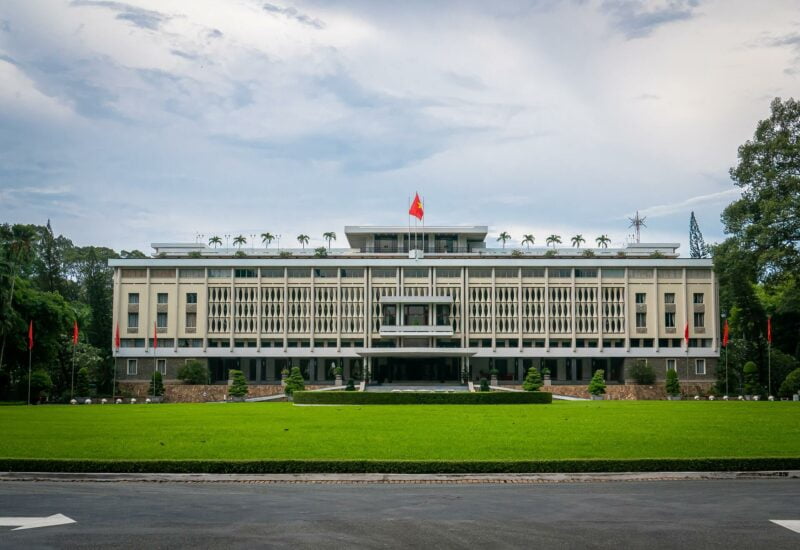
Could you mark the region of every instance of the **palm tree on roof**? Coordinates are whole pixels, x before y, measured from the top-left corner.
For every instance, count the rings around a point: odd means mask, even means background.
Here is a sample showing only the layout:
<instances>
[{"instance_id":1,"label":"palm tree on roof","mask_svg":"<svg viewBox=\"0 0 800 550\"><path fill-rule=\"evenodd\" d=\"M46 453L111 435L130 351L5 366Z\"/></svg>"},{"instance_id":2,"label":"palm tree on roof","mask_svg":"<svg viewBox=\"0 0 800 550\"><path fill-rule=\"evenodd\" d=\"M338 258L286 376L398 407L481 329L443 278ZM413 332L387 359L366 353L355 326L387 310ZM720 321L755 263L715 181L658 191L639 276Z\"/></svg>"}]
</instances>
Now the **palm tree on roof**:
<instances>
[{"instance_id":1,"label":"palm tree on roof","mask_svg":"<svg viewBox=\"0 0 800 550\"><path fill-rule=\"evenodd\" d=\"M262 243L265 244L265 248L269 248L268 247L274 239L274 235L268 232L267 232L260 234L262 241Z\"/></svg>"},{"instance_id":2,"label":"palm tree on roof","mask_svg":"<svg viewBox=\"0 0 800 550\"><path fill-rule=\"evenodd\" d=\"M234 238L233 243L236 246L241 250L241 246L247 243L247 238L242 235L241 234Z\"/></svg>"},{"instance_id":3,"label":"palm tree on roof","mask_svg":"<svg viewBox=\"0 0 800 550\"><path fill-rule=\"evenodd\" d=\"M578 234L571 238L571 241L574 247L580 248L581 244L586 242L585 238L580 234Z\"/></svg>"},{"instance_id":4,"label":"palm tree on roof","mask_svg":"<svg viewBox=\"0 0 800 550\"><path fill-rule=\"evenodd\" d=\"M553 245L554 250L556 244L561 244L561 237L558 235L552 234L546 238L546 241L547 245Z\"/></svg>"},{"instance_id":5,"label":"palm tree on roof","mask_svg":"<svg viewBox=\"0 0 800 550\"><path fill-rule=\"evenodd\" d=\"M508 234L508 233L504 231L498 236L497 241L502 241L502 247L505 248L506 241L510 240L511 238L510 234Z\"/></svg>"},{"instance_id":6,"label":"palm tree on roof","mask_svg":"<svg viewBox=\"0 0 800 550\"><path fill-rule=\"evenodd\" d=\"M212 236L207 243L211 246L215 246L213 247L216 248L222 244L222 239L218 236L214 235L216 236Z\"/></svg>"},{"instance_id":7,"label":"palm tree on roof","mask_svg":"<svg viewBox=\"0 0 800 550\"><path fill-rule=\"evenodd\" d=\"M301 244L303 249L304 249L305 245L309 243L309 238L306 234L301 234L297 236L297 241Z\"/></svg>"},{"instance_id":8,"label":"palm tree on roof","mask_svg":"<svg viewBox=\"0 0 800 550\"><path fill-rule=\"evenodd\" d=\"M595 239L597 243L598 247L607 248L611 240L606 234L600 236Z\"/></svg>"},{"instance_id":9,"label":"palm tree on roof","mask_svg":"<svg viewBox=\"0 0 800 550\"><path fill-rule=\"evenodd\" d=\"M524 234L523 237L523 241L522 239L521 244L526 245L529 250L531 248L529 247L535 243L535 237L531 234Z\"/></svg>"},{"instance_id":10,"label":"palm tree on roof","mask_svg":"<svg viewBox=\"0 0 800 550\"><path fill-rule=\"evenodd\" d=\"M332 232L327 232L323 233L323 237L328 243L328 248L330 251L331 245L331 240L335 241L337 237L335 232L330 231Z\"/></svg>"}]
</instances>

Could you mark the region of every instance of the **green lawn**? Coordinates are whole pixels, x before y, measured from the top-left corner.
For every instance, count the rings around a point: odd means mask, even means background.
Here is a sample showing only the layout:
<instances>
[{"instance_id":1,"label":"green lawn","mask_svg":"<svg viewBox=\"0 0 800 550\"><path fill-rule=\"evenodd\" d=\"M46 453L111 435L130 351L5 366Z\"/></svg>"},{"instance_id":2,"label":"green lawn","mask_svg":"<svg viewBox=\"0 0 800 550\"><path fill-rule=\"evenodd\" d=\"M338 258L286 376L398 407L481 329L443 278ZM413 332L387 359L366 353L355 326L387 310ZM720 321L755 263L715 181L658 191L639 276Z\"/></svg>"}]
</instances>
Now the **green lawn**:
<instances>
[{"instance_id":1,"label":"green lawn","mask_svg":"<svg viewBox=\"0 0 800 550\"><path fill-rule=\"evenodd\" d=\"M598 458L787 457L800 457L800 404L788 402L682 402L634 401L626 402L559 402L552 405L391 406L303 407L277 403L0 407L0 458L141 459L346 459L399 460L524 460Z\"/></svg>"}]
</instances>

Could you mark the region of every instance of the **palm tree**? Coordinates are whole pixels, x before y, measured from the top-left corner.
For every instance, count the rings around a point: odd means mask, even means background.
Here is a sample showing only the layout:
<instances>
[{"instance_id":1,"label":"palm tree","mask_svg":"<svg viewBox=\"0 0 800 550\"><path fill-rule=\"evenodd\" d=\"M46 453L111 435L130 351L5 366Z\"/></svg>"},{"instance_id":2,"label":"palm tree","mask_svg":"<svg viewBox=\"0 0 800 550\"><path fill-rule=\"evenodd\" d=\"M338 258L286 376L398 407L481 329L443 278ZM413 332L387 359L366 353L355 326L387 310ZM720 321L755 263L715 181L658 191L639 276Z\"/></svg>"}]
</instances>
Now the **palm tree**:
<instances>
[{"instance_id":1,"label":"palm tree","mask_svg":"<svg viewBox=\"0 0 800 550\"><path fill-rule=\"evenodd\" d=\"M578 234L571 238L571 241L574 247L580 248L581 244L586 242L582 235Z\"/></svg>"},{"instance_id":2,"label":"palm tree","mask_svg":"<svg viewBox=\"0 0 800 550\"><path fill-rule=\"evenodd\" d=\"M595 239L598 245L598 247L607 248L609 243L610 243L610 238L606 235L605 234L600 236Z\"/></svg>"},{"instance_id":3,"label":"palm tree","mask_svg":"<svg viewBox=\"0 0 800 550\"><path fill-rule=\"evenodd\" d=\"M555 249L555 244L561 244L561 239L559 235L552 234L546 238L546 242L548 246L552 244L554 249Z\"/></svg>"},{"instance_id":4,"label":"palm tree","mask_svg":"<svg viewBox=\"0 0 800 550\"><path fill-rule=\"evenodd\" d=\"M505 247L506 241L510 240L512 238L511 237L508 233L504 231L498 236L497 241L502 241L502 245L504 249Z\"/></svg>"},{"instance_id":5,"label":"palm tree","mask_svg":"<svg viewBox=\"0 0 800 550\"><path fill-rule=\"evenodd\" d=\"M213 236L209 239L208 243L209 245L213 245L215 249L216 248L222 244L222 239L218 236Z\"/></svg>"},{"instance_id":6,"label":"palm tree","mask_svg":"<svg viewBox=\"0 0 800 550\"><path fill-rule=\"evenodd\" d=\"M268 247L274 239L275 237L271 233L267 232L261 234L262 243L266 244L265 245L265 248L269 248Z\"/></svg>"},{"instance_id":7,"label":"palm tree","mask_svg":"<svg viewBox=\"0 0 800 550\"><path fill-rule=\"evenodd\" d=\"M328 249L330 250L332 240L335 241L337 237L335 232L326 232L323 234L323 238L328 241Z\"/></svg>"},{"instance_id":8,"label":"palm tree","mask_svg":"<svg viewBox=\"0 0 800 550\"><path fill-rule=\"evenodd\" d=\"M309 239L308 235L303 234L301 234L297 236L297 241L301 244L303 249L304 249L306 243L307 245L309 241Z\"/></svg>"},{"instance_id":9,"label":"palm tree","mask_svg":"<svg viewBox=\"0 0 800 550\"><path fill-rule=\"evenodd\" d=\"M526 245L529 250L530 246L534 244L535 240L534 236L531 234L524 234L523 237L523 241L522 239L521 244Z\"/></svg>"},{"instance_id":10,"label":"palm tree","mask_svg":"<svg viewBox=\"0 0 800 550\"><path fill-rule=\"evenodd\" d=\"M247 239L242 235L238 235L238 236L234 238L233 243L234 245L239 247L241 250L241 246L247 243Z\"/></svg>"}]
</instances>

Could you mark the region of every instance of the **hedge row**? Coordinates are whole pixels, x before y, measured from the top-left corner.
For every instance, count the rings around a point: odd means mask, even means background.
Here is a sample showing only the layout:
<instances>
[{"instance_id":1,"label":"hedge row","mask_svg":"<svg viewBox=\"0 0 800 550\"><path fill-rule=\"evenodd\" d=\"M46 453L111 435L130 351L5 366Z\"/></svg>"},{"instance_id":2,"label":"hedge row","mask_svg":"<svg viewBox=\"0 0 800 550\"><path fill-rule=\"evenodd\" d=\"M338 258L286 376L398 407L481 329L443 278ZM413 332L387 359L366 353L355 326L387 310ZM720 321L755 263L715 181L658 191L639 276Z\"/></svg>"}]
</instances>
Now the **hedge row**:
<instances>
[{"instance_id":1,"label":"hedge row","mask_svg":"<svg viewBox=\"0 0 800 550\"><path fill-rule=\"evenodd\" d=\"M552 403L552 394L548 392L435 392L324 392L305 391L294 393L294 403L299 404L356 405L407 405L430 404L444 405L451 404L455 405L474 404L547 404Z\"/></svg>"},{"instance_id":2,"label":"hedge row","mask_svg":"<svg viewBox=\"0 0 800 550\"><path fill-rule=\"evenodd\" d=\"M391 460L251 460L235 461L213 460L99 460L0 458L0 472L129 473L198 473L231 474L330 473L472 474L479 473L563 473L630 472L705 471L773 471L800 470L800 457L772 458L760 458L586 459L527 461L413 461Z\"/></svg>"}]
</instances>

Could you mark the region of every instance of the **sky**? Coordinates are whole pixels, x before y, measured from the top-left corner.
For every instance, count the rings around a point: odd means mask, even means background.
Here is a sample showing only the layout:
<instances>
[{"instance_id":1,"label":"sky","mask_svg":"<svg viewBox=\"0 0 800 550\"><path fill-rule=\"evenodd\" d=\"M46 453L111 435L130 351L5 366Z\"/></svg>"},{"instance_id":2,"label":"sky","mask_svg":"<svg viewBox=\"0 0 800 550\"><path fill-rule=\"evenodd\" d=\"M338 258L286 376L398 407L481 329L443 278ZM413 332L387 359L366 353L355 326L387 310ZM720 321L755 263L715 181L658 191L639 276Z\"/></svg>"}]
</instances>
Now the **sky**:
<instances>
[{"instance_id":1,"label":"sky","mask_svg":"<svg viewBox=\"0 0 800 550\"><path fill-rule=\"evenodd\" d=\"M771 98L800 96L800 3L796 0L653 0L406 1L160 0L0 0L0 222L46 224L75 242L151 252L150 243L205 240L212 236L281 234L281 247L297 246L295 236L307 233L312 247L323 245L322 232L336 231L338 246L345 246L344 225L407 225L409 200L417 190L424 199L427 225L488 225L491 242L503 230L511 234L513 247L529 232L543 245L547 235L595 237L607 233L616 247L631 239L628 218L637 211L647 217L642 242L678 242L687 254L689 215L694 210L707 243L724 239L719 213L740 194L727 173L737 160L737 147L752 137L757 121L768 117Z\"/></svg>"}]
</instances>

